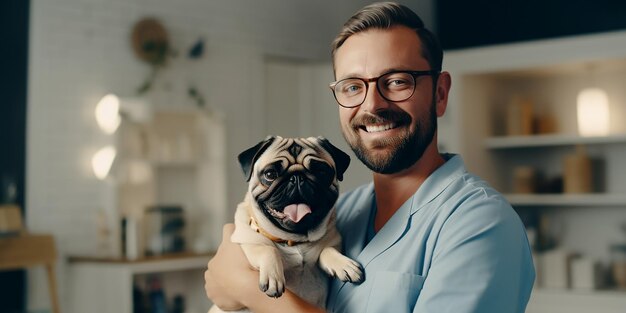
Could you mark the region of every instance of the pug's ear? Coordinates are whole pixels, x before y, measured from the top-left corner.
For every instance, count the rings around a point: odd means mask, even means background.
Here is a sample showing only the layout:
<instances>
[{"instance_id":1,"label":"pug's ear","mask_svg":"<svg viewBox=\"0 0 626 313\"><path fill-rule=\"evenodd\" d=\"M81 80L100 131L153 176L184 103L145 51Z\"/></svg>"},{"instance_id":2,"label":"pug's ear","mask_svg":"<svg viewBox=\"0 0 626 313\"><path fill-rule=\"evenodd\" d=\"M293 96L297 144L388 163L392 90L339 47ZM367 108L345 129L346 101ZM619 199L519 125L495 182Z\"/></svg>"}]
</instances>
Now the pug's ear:
<instances>
[{"instance_id":1,"label":"pug's ear","mask_svg":"<svg viewBox=\"0 0 626 313\"><path fill-rule=\"evenodd\" d=\"M329 153L335 162L336 174L338 180L342 182L344 172L346 171L350 163L350 156L338 148L333 145L326 138L319 136L321 137L317 137L319 141L321 146Z\"/></svg>"},{"instance_id":2,"label":"pug's ear","mask_svg":"<svg viewBox=\"0 0 626 313\"><path fill-rule=\"evenodd\" d=\"M260 142L254 146L244 151L238 155L238 160L243 171L247 181L249 181L251 177L254 164L263 152L269 147L276 137L272 136L268 136L266 139Z\"/></svg>"}]
</instances>

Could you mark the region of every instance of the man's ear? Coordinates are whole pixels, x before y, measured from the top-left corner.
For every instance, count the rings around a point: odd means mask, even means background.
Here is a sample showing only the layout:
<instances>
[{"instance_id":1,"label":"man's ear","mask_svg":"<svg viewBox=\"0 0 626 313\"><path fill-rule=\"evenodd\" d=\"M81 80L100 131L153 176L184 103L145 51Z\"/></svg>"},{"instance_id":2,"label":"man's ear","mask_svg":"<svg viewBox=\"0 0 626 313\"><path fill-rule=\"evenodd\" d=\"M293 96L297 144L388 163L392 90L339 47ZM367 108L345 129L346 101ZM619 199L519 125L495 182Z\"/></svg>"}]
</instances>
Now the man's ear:
<instances>
[{"instance_id":1,"label":"man's ear","mask_svg":"<svg viewBox=\"0 0 626 313\"><path fill-rule=\"evenodd\" d=\"M325 138L320 136L316 138L319 140L321 146L329 153L335 162L336 174L338 180L342 182L344 172L346 171L350 163L350 156L338 148L333 145Z\"/></svg>"},{"instance_id":2,"label":"man's ear","mask_svg":"<svg viewBox=\"0 0 626 313\"><path fill-rule=\"evenodd\" d=\"M268 136L266 139L258 143L254 146L244 151L238 155L238 160L246 178L246 181L249 181L251 177L254 164L260 156L271 144L275 140L275 136Z\"/></svg>"},{"instance_id":3,"label":"man's ear","mask_svg":"<svg viewBox=\"0 0 626 313\"><path fill-rule=\"evenodd\" d=\"M451 77L449 73L444 71L439 74L437 78L437 84L435 92L436 102L436 111L437 117L442 117L446 110L448 101L448 97L451 86Z\"/></svg>"}]
</instances>

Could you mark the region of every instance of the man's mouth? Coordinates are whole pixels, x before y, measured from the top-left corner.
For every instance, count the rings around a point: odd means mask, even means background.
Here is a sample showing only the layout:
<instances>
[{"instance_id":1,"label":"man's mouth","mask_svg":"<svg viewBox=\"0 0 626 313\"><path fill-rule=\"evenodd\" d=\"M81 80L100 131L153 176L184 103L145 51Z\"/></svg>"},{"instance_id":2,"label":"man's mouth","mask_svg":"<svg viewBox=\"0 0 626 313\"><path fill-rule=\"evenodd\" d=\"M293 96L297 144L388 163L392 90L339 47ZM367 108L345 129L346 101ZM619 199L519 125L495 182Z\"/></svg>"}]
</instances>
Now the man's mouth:
<instances>
[{"instance_id":1,"label":"man's mouth","mask_svg":"<svg viewBox=\"0 0 626 313\"><path fill-rule=\"evenodd\" d=\"M392 129L396 127L396 123L386 123L388 124L376 125L365 125L360 127L361 129L367 131L365 132L372 133L381 132Z\"/></svg>"}]
</instances>

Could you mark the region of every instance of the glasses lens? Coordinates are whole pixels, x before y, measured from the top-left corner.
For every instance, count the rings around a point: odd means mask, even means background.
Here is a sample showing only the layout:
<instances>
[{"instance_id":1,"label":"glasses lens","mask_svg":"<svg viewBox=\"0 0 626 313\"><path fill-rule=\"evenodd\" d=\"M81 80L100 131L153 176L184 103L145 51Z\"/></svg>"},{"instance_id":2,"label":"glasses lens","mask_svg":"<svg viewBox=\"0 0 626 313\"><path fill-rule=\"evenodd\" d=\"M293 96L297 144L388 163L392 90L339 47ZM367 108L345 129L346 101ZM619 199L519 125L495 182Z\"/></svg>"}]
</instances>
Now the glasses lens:
<instances>
[{"instance_id":1,"label":"glasses lens","mask_svg":"<svg viewBox=\"0 0 626 313\"><path fill-rule=\"evenodd\" d=\"M360 105L363 101L366 94L366 87L365 82L359 79L350 78L339 81L335 84L334 89L335 96L338 102L343 106L348 107L352 107Z\"/></svg>"},{"instance_id":2,"label":"glasses lens","mask_svg":"<svg viewBox=\"0 0 626 313\"><path fill-rule=\"evenodd\" d=\"M380 77L377 82L379 90L383 96L387 99L391 101L402 101L408 99L413 94L415 87L415 80L413 76L408 73L398 72L396 73L390 73Z\"/></svg>"}]
</instances>

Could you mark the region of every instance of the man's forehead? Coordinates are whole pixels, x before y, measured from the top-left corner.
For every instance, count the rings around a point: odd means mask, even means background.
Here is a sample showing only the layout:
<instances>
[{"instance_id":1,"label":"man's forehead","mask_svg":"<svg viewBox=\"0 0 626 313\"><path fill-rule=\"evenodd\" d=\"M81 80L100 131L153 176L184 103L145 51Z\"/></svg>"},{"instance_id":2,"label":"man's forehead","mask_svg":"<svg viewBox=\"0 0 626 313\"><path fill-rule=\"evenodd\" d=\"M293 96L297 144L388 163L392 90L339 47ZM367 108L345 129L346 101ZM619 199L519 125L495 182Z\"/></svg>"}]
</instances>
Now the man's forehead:
<instances>
[{"instance_id":1,"label":"man's forehead","mask_svg":"<svg viewBox=\"0 0 626 313\"><path fill-rule=\"evenodd\" d=\"M350 36L336 52L334 58L335 77L339 79L350 77L370 77L379 75L392 70L425 70L429 69L427 60L422 56L421 43L415 31L403 26L399 26L386 29L370 29Z\"/></svg>"}]
</instances>

